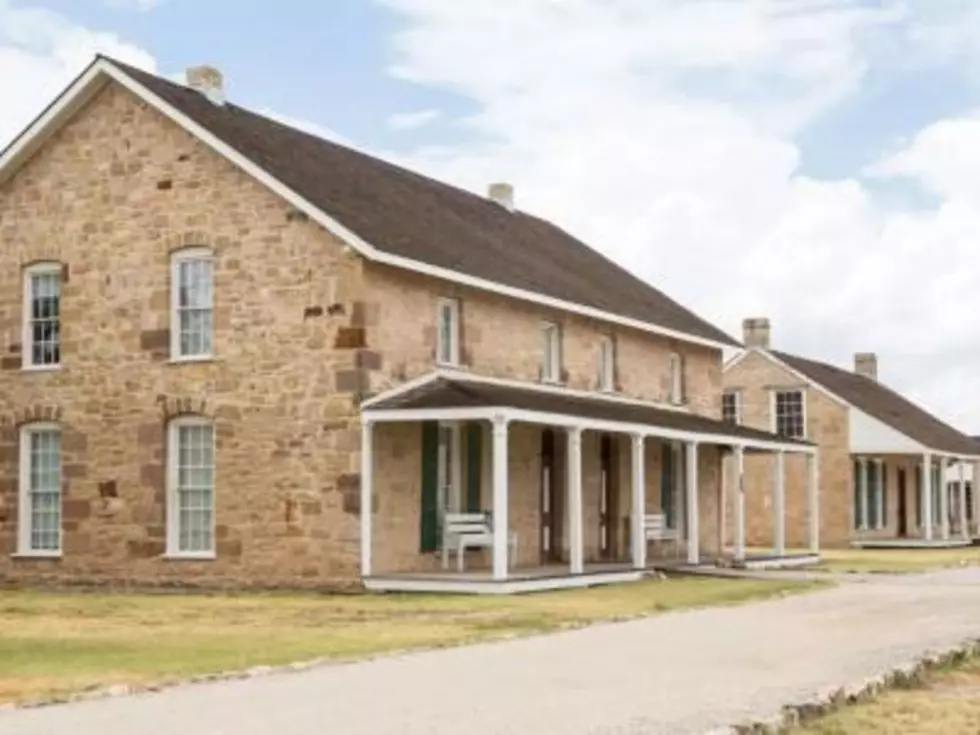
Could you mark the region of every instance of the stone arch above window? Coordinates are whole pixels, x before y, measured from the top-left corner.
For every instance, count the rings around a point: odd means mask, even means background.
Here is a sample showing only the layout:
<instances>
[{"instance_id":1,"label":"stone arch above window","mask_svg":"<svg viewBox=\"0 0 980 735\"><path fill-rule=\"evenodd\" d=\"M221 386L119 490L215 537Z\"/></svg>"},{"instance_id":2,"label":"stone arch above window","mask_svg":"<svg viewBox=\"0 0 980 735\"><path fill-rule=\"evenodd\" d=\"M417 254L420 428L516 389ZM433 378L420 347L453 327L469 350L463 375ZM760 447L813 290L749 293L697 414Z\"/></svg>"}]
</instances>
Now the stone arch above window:
<instances>
[{"instance_id":1,"label":"stone arch above window","mask_svg":"<svg viewBox=\"0 0 980 735\"><path fill-rule=\"evenodd\" d=\"M213 421L214 417L210 407L206 399L202 397L167 395L160 394L157 398L157 402L160 406L163 418L168 421L182 417L198 417Z\"/></svg>"}]
</instances>

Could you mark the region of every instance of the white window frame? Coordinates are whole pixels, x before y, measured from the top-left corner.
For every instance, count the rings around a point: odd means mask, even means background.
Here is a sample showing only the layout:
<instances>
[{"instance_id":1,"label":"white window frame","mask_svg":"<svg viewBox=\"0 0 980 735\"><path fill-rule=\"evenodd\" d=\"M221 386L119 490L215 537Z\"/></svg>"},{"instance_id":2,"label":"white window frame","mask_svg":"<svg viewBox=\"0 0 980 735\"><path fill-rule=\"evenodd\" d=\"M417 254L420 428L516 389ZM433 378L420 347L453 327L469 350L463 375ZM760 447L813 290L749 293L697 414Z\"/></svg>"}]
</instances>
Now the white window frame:
<instances>
[{"instance_id":1,"label":"white window frame","mask_svg":"<svg viewBox=\"0 0 980 735\"><path fill-rule=\"evenodd\" d=\"M60 262L47 261L32 264L23 270L22 365L23 369L35 371L55 370L60 369L62 363L61 344L61 289L63 285L63 268ZM32 313L33 291L33 277L40 275L57 275L59 280L59 314L58 318L59 330L59 360L55 363L33 363L33 324Z\"/></svg>"},{"instance_id":2,"label":"white window frame","mask_svg":"<svg viewBox=\"0 0 980 735\"><path fill-rule=\"evenodd\" d=\"M683 361L680 354L675 352L670 354L668 362L669 376L669 394L668 399L671 404L676 405L682 405L684 401Z\"/></svg>"},{"instance_id":3,"label":"white window frame","mask_svg":"<svg viewBox=\"0 0 980 735\"><path fill-rule=\"evenodd\" d=\"M439 365L458 366L460 362L460 304L458 299L450 298L441 298L438 303L437 320L437 337L436 360ZM449 354L445 354L444 350L446 331L449 331ZM448 313L449 319L448 324L444 318Z\"/></svg>"},{"instance_id":4,"label":"white window frame","mask_svg":"<svg viewBox=\"0 0 980 735\"><path fill-rule=\"evenodd\" d=\"M30 439L32 434L47 432L61 432L61 428L57 423L47 422L24 424L19 431L19 457L18 472L19 478L17 551L14 556L23 557L41 557L56 558L62 556L63 536L63 487L62 483L63 453L59 447L59 472L58 487L60 508L58 521L59 535L57 549L33 549L32 544L32 509L30 501L31 489L30 481L31 471L31 454Z\"/></svg>"},{"instance_id":5,"label":"white window frame","mask_svg":"<svg viewBox=\"0 0 980 735\"><path fill-rule=\"evenodd\" d=\"M616 388L615 384L616 362L616 356L615 345L612 337L608 336L603 336L600 342L599 353L599 390L605 392L614 392Z\"/></svg>"},{"instance_id":6,"label":"white window frame","mask_svg":"<svg viewBox=\"0 0 980 735\"><path fill-rule=\"evenodd\" d=\"M213 359L215 334L214 323L214 290L215 286L214 269L214 259L212 251L205 247L192 247L179 250L171 254L170 330L170 358L172 362L186 362L205 361ZM187 261L200 261L205 260L211 264L211 301L208 305L212 315L211 328L211 351L184 355L181 352L180 288L180 266Z\"/></svg>"},{"instance_id":7,"label":"white window frame","mask_svg":"<svg viewBox=\"0 0 980 735\"><path fill-rule=\"evenodd\" d=\"M733 400L735 413L734 418L734 425L739 426L743 424L742 395L742 390L729 390L723 392L722 405L722 421L726 421L724 413L724 396L732 396Z\"/></svg>"},{"instance_id":8,"label":"white window frame","mask_svg":"<svg viewBox=\"0 0 980 735\"><path fill-rule=\"evenodd\" d=\"M772 434L777 434L778 423L777 418L777 395L781 393L799 393L801 396L801 402L802 434L797 437L787 437L785 438L801 439L806 440L808 437L808 428L807 391L802 388L773 388L770 392L770 430Z\"/></svg>"},{"instance_id":9,"label":"white window frame","mask_svg":"<svg viewBox=\"0 0 980 735\"><path fill-rule=\"evenodd\" d=\"M541 332L543 341L543 350L541 372L543 382L557 384L561 382L561 373L562 369L561 360L562 355L561 344L561 328L558 323L549 321L542 324Z\"/></svg>"},{"instance_id":10,"label":"white window frame","mask_svg":"<svg viewBox=\"0 0 980 735\"><path fill-rule=\"evenodd\" d=\"M167 558L211 560L216 558L216 547L217 483L216 428L213 421L203 416L181 416L169 421L167 434L166 513L166 554ZM207 426L212 430L212 476L211 499L211 550L180 550L180 537L179 478L179 431L181 427Z\"/></svg>"}]
</instances>

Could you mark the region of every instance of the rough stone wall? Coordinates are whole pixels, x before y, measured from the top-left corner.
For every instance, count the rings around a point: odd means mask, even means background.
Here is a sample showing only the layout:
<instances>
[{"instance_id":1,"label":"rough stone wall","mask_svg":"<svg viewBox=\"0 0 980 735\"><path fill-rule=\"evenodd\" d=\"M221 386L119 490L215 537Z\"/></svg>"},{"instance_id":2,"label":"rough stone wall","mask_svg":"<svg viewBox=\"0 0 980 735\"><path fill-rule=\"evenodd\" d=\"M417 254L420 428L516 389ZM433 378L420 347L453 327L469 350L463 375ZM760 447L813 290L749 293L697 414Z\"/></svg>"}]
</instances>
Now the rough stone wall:
<instances>
[{"instance_id":1,"label":"rough stone wall","mask_svg":"<svg viewBox=\"0 0 980 735\"><path fill-rule=\"evenodd\" d=\"M438 299L455 298L460 299L462 328L461 353L463 366L481 374L531 381L539 381L543 348L541 324L548 320L562 324L564 384L579 390L597 389L600 338L612 335L616 344L619 392L630 397L666 402L669 394L669 356L674 352L684 357L686 387L690 409L702 415L720 418L721 370L721 351L683 343L626 328L619 328L582 317L556 312L531 304L375 264L365 266L366 285L371 301L367 306L369 343L381 358L379 368L364 376L375 393L433 370L436 352Z\"/></svg>"},{"instance_id":2,"label":"rough stone wall","mask_svg":"<svg viewBox=\"0 0 980 735\"><path fill-rule=\"evenodd\" d=\"M16 580L106 581L193 585L321 585L355 578L358 548L357 468L359 435L352 399L358 389L358 367L375 359L363 347L365 310L358 301L361 265L319 227L120 87L109 85L0 190L0 418L0 577ZM216 427L217 559L205 562L164 560L164 501L165 429L168 418L190 412L212 418ZM18 426L39 418L54 417L62 427L64 455L64 555L60 560L12 559L16 539ZM190 364L168 363L170 253L189 245L211 248L215 263L214 361ZM62 368L45 373L21 370L22 270L37 260L62 262Z\"/></svg>"},{"instance_id":3,"label":"rough stone wall","mask_svg":"<svg viewBox=\"0 0 980 735\"><path fill-rule=\"evenodd\" d=\"M851 537L851 503L852 483L847 409L762 354L754 351L724 372L724 388L741 393L743 424L753 428L773 430L770 396L773 389L802 389L806 402L807 439L817 444L819 449L820 519L821 544L829 547L846 545ZM746 543L751 546L771 547L773 540L773 519L772 496L775 460L772 454L745 454L746 527ZM793 548L806 546L806 461L803 455L787 454L785 461L786 543ZM733 497L727 497L727 538L732 539ZM733 458L726 458L726 473L734 472Z\"/></svg>"}]
</instances>

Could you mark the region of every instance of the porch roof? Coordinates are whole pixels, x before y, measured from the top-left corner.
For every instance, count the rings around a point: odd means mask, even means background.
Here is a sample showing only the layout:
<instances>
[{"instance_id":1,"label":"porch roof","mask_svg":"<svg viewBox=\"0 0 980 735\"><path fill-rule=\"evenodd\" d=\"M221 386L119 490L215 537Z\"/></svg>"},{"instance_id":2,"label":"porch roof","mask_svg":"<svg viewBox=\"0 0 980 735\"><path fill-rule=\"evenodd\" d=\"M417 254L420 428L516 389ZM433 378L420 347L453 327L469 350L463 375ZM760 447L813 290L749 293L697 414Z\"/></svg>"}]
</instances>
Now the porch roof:
<instances>
[{"instance_id":1,"label":"porch roof","mask_svg":"<svg viewBox=\"0 0 980 735\"><path fill-rule=\"evenodd\" d=\"M365 418L382 421L441 419L491 418L500 412L514 420L557 425L580 425L584 428L698 441L722 445L741 445L749 448L803 452L810 452L815 447L809 442L790 439L767 432L716 420L682 411L618 399L548 390L535 386L521 387L461 378L440 376L406 390L394 392L389 396L379 396L361 409Z\"/></svg>"}]
</instances>

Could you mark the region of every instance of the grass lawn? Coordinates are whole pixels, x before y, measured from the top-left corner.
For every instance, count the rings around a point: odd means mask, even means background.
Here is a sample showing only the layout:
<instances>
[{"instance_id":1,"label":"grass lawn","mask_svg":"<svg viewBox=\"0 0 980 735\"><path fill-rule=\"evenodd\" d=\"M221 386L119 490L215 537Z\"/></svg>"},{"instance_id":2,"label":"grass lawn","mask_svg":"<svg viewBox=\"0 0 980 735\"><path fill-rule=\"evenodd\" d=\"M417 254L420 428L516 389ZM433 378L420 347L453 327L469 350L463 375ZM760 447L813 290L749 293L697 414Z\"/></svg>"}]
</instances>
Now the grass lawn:
<instances>
[{"instance_id":1,"label":"grass lawn","mask_svg":"<svg viewBox=\"0 0 980 735\"><path fill-rule=\"evenodd\" d=\"M980 730L980 659L974 659L960 666L930 673L923 687L890 691L868 703L845 708L810 725L792 731L794 735L949 735L976 735Z\"/></svg>"},{"instance_id":2,"label":"grass lawn","mask_svg":"<svg viewBox=\"0 0 980 735\"><path fill-rule=\"evenodd\" d=\"M0 703L50 697L102 685L163 683L187 676L320 658L356 658L400 649L459 644L514 634L527 634L696 606L731 604L814 587L809 585L768 581L695 578L644 581L628 585L500 598L432 595L375 595L325 596L312 594L150 595L0 591Z\"/></svg>"},{"instance_id":3,"label":"grass lawn","mask_svg":"<svg viewBox=\"0 0 980 735\"><path fill-rule=\"evenodd\" d=\"M948 549L832 549L820 550L823 562L812 569L837 572L866 572L877 573L882 572L907 573L970 565L980 564L980 546Z\"/></svg>"}]
</instances>

